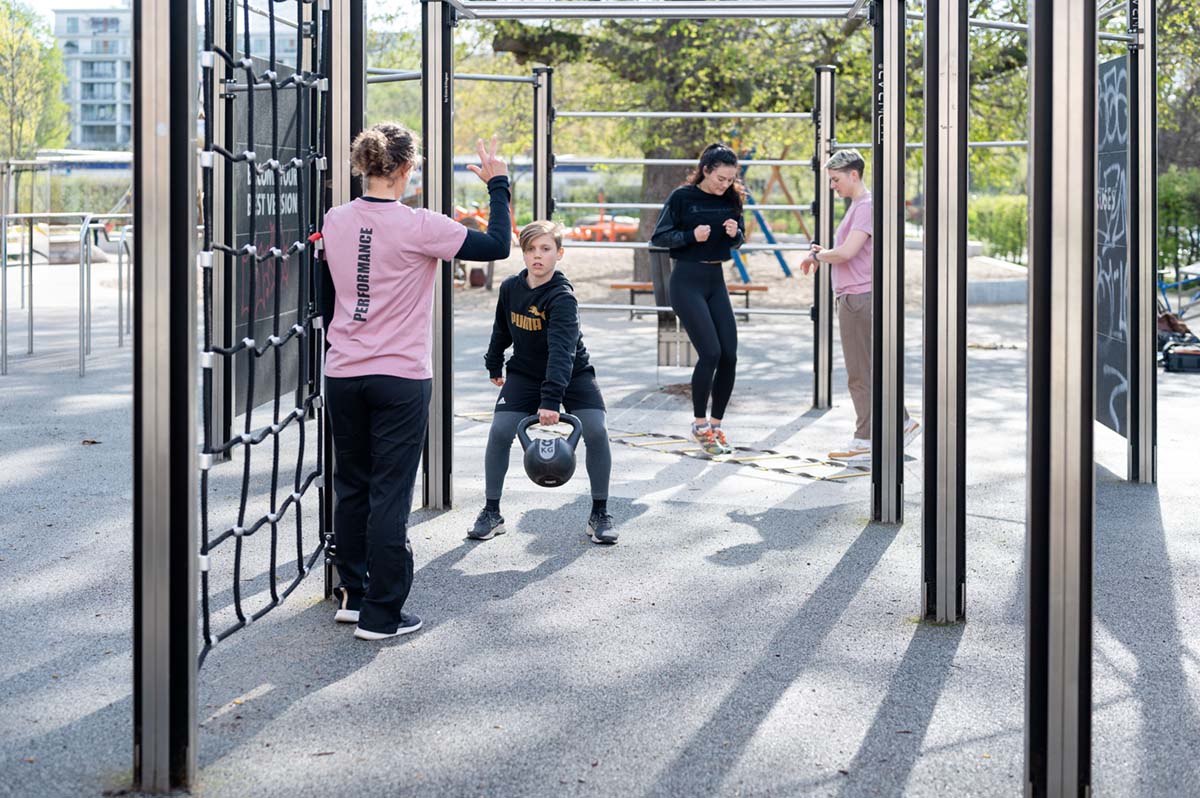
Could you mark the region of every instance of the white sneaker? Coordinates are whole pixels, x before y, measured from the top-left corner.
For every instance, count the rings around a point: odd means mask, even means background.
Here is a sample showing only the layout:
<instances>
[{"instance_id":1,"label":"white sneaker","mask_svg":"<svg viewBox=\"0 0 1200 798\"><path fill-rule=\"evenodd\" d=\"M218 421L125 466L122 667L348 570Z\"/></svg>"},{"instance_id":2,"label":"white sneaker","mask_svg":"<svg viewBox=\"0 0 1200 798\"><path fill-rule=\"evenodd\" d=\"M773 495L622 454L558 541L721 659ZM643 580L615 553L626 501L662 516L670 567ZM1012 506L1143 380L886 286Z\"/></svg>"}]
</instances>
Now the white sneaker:
<instances>
[{"instance_id":1,"label":"white sneaker","mask_svg":"<svg viewBox=\"0 0 1200 798\"><path fill-rule=\"evenodd\" d=\"M917 436L921 434L921 423L914 418L909 418L908 423L904 425L904 443L905 449L911 443L917 439Z\"/></svg>"},{"instance_id":2,"label":"white sneaker","mask_svg":"<svg viewBox=\"0 0 1200 798\"><path fill-rule=\"evenodd\" d=\"M847 460L862 457L871 453L871 443L869 440L853 438L846 446L828 453L829 459Z\"/></svg>"},{"instance_id":3,"label":"white sneaker","mask_svg":"<svg viewBox=\"0 0 1200 798\"><path fill-rule=\"evenodd\" d=\"M359 609L350 609L350 595L347 589L343 587L338 587L334 589L335 595L340 594L339 606L335 614L335 621L338 623L353 623L357 624L360 614ZM355 603L361 603L361 599L360 601Z\"/></svg>"}]
</instances>

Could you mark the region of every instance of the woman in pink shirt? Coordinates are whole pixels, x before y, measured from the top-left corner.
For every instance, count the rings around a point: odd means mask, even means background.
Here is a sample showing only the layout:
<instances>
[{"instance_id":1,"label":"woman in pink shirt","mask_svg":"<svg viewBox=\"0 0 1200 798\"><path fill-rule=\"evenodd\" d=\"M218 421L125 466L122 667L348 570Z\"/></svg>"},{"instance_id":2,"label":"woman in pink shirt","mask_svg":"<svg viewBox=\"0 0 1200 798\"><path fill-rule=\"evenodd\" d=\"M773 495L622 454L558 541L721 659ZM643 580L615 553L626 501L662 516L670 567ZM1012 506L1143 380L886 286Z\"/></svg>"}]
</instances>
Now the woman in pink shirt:
<instances>
[{"instance_id":1,"label":"woman in pink shirt","mask_svg":"<svg viewBox=\"0 0 1200 798\"><path fill-rule=\"evenodd\" d=\"M856 149L836 151L825 164L832 190L840 197L849 199L851 203L835 233L834 248L825 248L814 242L810 254L800 266L806 275L822 264L828 264L836 305L848 385L856 415L856 431L850 442L840 449L829 453L829 458L851 460L869 457L871 453L872 303L873 265L873 212L872 195L863 182L865 161ZM919 424L905 412L905 444L917 435Z\"/></svg>"},{"instance_id":2,"label":"woman in pink shirt","mask_svg":"<svg viewBox=\"0 0 1200 798\"><path fill-rule=\"evenodd\" d=\"M416 632L422 619L403 610L413 579L413 555L407 536L407 522L426 432L430 399L433 289L440 261L456 258L487 261L507 258L511 242L510 195L506 164L496 155L498 140L493 136L490 151L478 141L480 165L468 167L487 185L490 201L488 232L471 231L445 215L400 204L418 160L416 137L401 125L383 122L356 136L351 149L352 168L363 180L364 196L327 211L322 231L325 255L334 287L334 308L326 320L329 346L325 367L325 392L334 441L336 510L334 516L335 560L339 574L337 622L357 624L354 636L370 641Z\"/></svg>"}]
</instances>

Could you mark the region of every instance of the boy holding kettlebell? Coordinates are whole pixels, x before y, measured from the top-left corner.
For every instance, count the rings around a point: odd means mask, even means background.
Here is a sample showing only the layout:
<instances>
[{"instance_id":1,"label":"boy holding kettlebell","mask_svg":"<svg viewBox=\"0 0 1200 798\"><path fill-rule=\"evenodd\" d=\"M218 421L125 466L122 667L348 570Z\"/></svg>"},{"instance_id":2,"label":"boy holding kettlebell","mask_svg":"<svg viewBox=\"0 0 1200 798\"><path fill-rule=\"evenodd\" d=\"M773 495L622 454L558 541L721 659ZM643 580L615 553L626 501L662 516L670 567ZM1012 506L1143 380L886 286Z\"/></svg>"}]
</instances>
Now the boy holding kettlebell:
<instances>
[{"instance_id":1,"label":"boy holding kettlebell","mask_svg":"<svg viewBox=\"0 0 1200 798\"><path fill-rule=\"evenodd\" d=\"M615 544L619 538L606 505L611 468L605 406L581 335L578 304L569 281L555 268L564 255L561 229L551 221L534 221L522 228L519 239L526 269L501 283L491 339L484 361L492 383L501 388L496 404L485 455L485 503L467 537L484 541L504 532L504 520L500 513L500 501L513 440L522 419L536 414L541 425L558 424L560 406L579 419L586 453L586 465L593 501L586 532L594 543ZM505 364L504 353L511 345L513 352Z\"/></svg>"}]
</instances>

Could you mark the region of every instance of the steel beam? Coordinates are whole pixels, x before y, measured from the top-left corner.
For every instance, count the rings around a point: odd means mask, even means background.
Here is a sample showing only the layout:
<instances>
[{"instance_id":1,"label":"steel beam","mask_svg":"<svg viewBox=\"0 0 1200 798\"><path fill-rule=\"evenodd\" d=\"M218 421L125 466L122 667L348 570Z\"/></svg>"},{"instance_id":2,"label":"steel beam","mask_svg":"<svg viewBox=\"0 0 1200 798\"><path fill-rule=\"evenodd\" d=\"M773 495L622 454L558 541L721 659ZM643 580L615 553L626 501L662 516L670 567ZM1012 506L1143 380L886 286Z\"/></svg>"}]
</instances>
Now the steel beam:
<instances>
[{"instance_id":1,"label":"steel beam","mask_svg":"<svg viewBox=\"0 0 1200 798\"><path fill-rule=\"evenodd\" d=\"M836 67L826 65L816 67L815 82L815 101L813 115L815 126L814 173L815 193L812 206L816 215L815 234L816 241L826 247L834 246L834 195L825 164L833 152L836 112L835 85ZM814 380L813 408L826 409L832 407L833 342L834 303L830 268L818 268L814 276L814 302L812 309L814 352L813 362Z\"/></svg>"},{"instance_id":2,"label":"steel beam","mask_svg":"<svg viewBox=\"0 0 1200 798\"><path fill-rule=\"evenodd\" d=\"M1029 289L1027 499L1027 627L1025 757L1026 795L1050 798L1076 798L1090 794L1092 706L1092 581L1094 514L1094 467L1093 463L1096 110L1096 4L1077 0L1041 0L1032 6L1030 61L1031 75Z\"/></svg>"},{"instance_id":3,"label":"steel beam","mask_svg":"<svg viewBox=\"0 0 1200 798\"><path fill-rule=\"evenodd\" d=\"M641 119L788 119L805 120L813 118L813 114L806 112L716 112L691 111L576 111L572 112L557 112L557 118L618 118Z\"/></svg>"},{"instance_id":4,"label":"steel beam","mask_svg":"<svg viewBox=\"0 0 1200 798\"><path fill-rule=\"evenodd\" d=\"M899 523L902 519L903 445L904 261L905 113L905 0L874 0L872 19L874 30L874 90L872 158L873 180L874 237L872 395L872 519L884 523Z\"/></svg>"},{"instance_id":5,"label":"steel beam","mask_svg":"<svg viewBox=\"0 0 1200 798\"><path fill-rule=\"evenodd\" d=\"M533 71L534 86L533 145L533 208L534 218L540 220L550 220L555 209L553 194L553 172L555 164L553 149L553 128L555 117L553 90L553 67L536 67Z\"/></svg>"},{"instance_id":6,"label":"steel beam","mask_svg":"<svg viewBox=\"0 0 1200 798\"><path fill-rule=\"evenodd\" d=\"M1129 61L1130 157L1129 161L1130 239L1130 341L1129 446L1128 479L1149 485L1157 482L1157 329L1156 288L1157 250L1156 34L1154 2L1128 0L1129 29L1137 35L1137 46L1130 48Z\"/></svg>"},{"instance_id":7,"label":"steel beam","mask_svg":"<svg viewBox=\"0 0 1200 798\"><path fill-rule=\"evenodd\" d=\"M454 0L453 5L465 18L480 19L645 19L816 18L848 18L857 4L848 0L727 0L649 2L642 0L527 0L490 0L486 2L471 0Z\"/></svg>"},{"instance_id":8,"label":"steel beam","mask_svg":"<svg viewBox=\"0 0 1200 798\"><path fill-rule=\"evenodd\" d=\"M133 761L133 787L137 791L162 792L190 787L196 772L197 569L196 323L196 92L179 88L197 86L195 0L134 0L133 84L135 263L135 303L133 445Z\"/></svg>"},{"instance_id":9,"label":"steel beam","mask_svg":"<svg viewBox=\"0 0 1200 798\"><path fill-rule=\"evenodd\" d=\"M922 615L928 620L947 624L964 619L965 609L966 329L968 152L968 30L966 5L958 0L927 0L925 34L925 195L923 321L924 337L923 405L924 409L922 523Z\"/></svg>"},{"instance_id":10,"label":"steel beam","mask_svg":"<svg viewBox=\"0 0 1200 798\"><path fill-rule=\"evenodd\" d=\"M424 155L423 176L423 197L426 209L453 216L453 29L456 10L443 0L422 0L423 128ZM433 380L428 429L423 462L423 508L448 509L452 502L453 342L453 270L451 261L442 261L434 290L433 337Z\"/></svg>"}]
</instances>

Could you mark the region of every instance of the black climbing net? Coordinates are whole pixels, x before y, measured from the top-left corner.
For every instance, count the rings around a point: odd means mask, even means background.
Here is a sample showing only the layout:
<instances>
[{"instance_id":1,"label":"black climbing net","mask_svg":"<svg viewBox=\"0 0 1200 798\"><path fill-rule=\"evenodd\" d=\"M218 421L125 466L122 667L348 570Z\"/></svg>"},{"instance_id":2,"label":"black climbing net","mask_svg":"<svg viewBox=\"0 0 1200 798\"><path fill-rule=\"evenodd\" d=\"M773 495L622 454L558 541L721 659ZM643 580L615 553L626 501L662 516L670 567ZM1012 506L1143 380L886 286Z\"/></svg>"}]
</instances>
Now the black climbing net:
<instances>
[{"instance_id":1,"label":"black climbing net","mask_svg":"<svg viewBox=\"0 0 1200 798\"><path fill-rule=\"evenodd\" d=\"M205 0L202 64L203 150L201 155L203 235L201 253L203 340L201 363L202 412L200 594L202 624L201 664L214 646L281 604L312 568L325 546L324 414L320 389L324 347L315 302L315 245L309 237L320 228L323 212L323 146L329 116L327 75L329 10L305 0ZM232 576L232 589L214 594L212 582ZM216 30L216 12L224 12L222 30ZM225 183L219 197L213 194L219 177Z\"/></svg>"}]
</instances>

